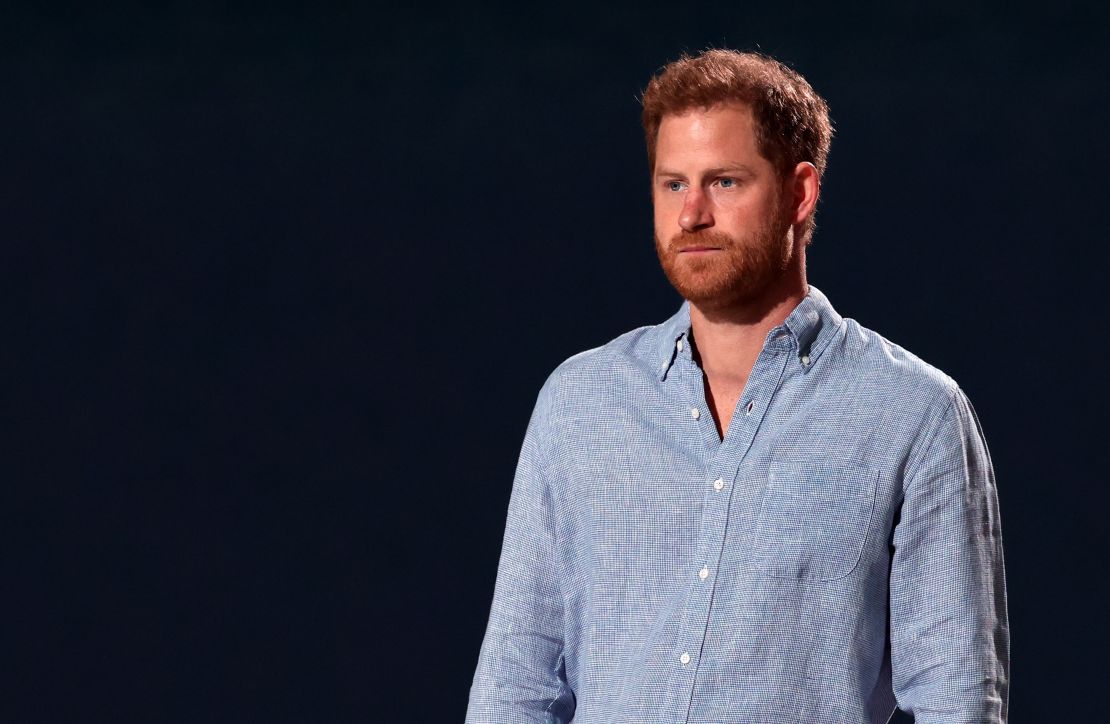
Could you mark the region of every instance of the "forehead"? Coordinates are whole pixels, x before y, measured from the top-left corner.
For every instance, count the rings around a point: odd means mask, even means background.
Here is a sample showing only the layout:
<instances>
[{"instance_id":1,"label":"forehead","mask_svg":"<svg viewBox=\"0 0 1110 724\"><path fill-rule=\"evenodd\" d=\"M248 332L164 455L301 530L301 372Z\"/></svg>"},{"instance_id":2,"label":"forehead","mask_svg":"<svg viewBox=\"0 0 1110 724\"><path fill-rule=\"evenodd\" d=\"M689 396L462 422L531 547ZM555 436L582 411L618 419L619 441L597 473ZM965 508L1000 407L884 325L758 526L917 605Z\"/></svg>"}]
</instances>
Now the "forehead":
<instances>
[{"instance_id":1,"label":"forehead","mask_svg":"<svg viewBox=\"0 0 1110 724\"><path fill-rule=\"evenodd\" d=\"M737 162L751 162L761 157L756 142L754 118L750 105L732 102L687 110L680 113L665 115L661 120L657 136L656 147L657 164L666 158L672 163L712 156L718 160L724 157Z\"/></svg>"}]
</instances>

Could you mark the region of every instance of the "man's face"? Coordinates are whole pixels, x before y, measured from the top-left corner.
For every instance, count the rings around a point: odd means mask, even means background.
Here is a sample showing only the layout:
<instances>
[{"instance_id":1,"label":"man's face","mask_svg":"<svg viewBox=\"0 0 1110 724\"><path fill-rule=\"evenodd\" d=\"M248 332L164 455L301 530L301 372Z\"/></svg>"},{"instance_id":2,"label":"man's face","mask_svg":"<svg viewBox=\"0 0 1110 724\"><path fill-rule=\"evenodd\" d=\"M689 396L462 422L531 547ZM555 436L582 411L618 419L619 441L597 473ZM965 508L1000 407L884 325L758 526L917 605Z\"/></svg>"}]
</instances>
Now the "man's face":
<instances>
[{"instance_id":1,"label":"man's face","mask_svg":"<svg viewBox=\"0 0 1110 724\"><path fill-rule=\"evenodd\" d=\"M793 257L793 239L782 182L772 163L758 152L751 108L741 104L726 104L663 117L658 133L652 195L653 199L656 250L666 276L681 295L703 309L724 308L755 301L782 277Z\"/></svg>"}]
</instances>

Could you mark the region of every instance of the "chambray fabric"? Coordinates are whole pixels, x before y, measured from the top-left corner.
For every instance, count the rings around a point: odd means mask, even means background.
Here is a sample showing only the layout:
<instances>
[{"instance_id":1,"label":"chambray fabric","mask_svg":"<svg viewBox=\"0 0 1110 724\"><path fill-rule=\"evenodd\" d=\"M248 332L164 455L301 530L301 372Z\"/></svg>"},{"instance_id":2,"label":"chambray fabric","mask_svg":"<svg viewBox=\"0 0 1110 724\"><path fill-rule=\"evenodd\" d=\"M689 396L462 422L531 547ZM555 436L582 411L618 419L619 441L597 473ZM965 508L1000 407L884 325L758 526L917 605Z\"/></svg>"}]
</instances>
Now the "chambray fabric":
<instances>
[{"instance_id":1,"label":"chambray fabric","mask_svg":"<svg viewBox=\"0 0 1110 724\"><path fill-rule=\"evenodd\" d=\"M896 706L913 713L918 724L1005 722L1008 702L1009 635L999 509L991 461L977 417L965 394L950 377L888 340L839 314L812 284L806 297L766 338L723 442L706 405L702 372L692 357L688 303L664 324L637 329L561 363L542 387L526 433L511 495L492 608L469 698L467 722L696 723L722 722L834 724L886 723Z\"/></svg>"}]
</instances>

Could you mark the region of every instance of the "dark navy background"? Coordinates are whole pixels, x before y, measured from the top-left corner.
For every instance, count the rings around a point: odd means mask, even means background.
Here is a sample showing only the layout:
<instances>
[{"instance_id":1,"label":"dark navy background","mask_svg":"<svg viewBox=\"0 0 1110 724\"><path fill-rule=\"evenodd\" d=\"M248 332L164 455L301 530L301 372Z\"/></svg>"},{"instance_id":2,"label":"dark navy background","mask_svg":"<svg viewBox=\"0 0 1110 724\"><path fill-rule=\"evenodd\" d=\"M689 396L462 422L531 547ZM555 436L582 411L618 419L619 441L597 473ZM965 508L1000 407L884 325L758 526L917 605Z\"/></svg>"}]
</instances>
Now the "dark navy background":
<instances>
[{"instance_id":1,"label":"dark navy background","mask_svg":"<svg viewBox=\"0 0 1110 724\"><path fill-rule=\"evenodd\" d=\"M999 480L1012 621L1014 722L1099 721L1107 596L1102 273L1105 268L1107 10L1099 3L1003 4L743 5L498 9L489 5L385 11L359 2L320 8L180 2L157 9L23 6L3 11L0 150L6 428L3 576L6 721L323 722L461 721L490 602L515 459L539 385L559 361L634 327L666 319L680 303L656 265L637 96L653 71L679 54L712 45L764 50L798 68L828 100L837 127L808 274L840 310L947 371L967 390L984 424Z\"/></svg>"}]
</instances>

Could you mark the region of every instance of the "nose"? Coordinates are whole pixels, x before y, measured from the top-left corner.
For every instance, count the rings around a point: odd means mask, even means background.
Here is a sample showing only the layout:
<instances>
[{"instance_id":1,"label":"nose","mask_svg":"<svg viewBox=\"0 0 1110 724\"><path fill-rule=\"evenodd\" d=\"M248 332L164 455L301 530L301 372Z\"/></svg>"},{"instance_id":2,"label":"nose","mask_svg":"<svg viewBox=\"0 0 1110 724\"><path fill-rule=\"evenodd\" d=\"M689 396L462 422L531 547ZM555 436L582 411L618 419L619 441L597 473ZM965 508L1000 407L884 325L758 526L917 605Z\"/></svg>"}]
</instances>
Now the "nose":
<instances>
[{"instance_id":1,"label":"nose","mask_svg":"<svg viewBox=\"0 0 1110 724\"><path fill-rule=\"evenodd\" d=\"M703 192L695 187L691 187L687 192L683 201L683 206L678 220L681 228L688 232L693 232L699 229L711 227L714 222L710 208L710 201Z\"/></svg>"}]
</instances>

